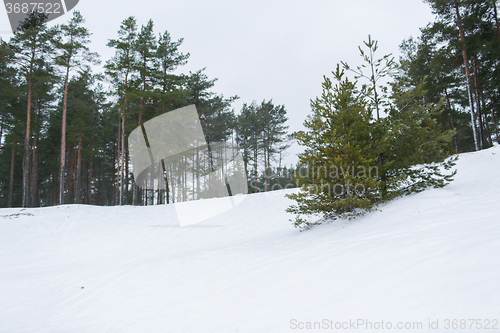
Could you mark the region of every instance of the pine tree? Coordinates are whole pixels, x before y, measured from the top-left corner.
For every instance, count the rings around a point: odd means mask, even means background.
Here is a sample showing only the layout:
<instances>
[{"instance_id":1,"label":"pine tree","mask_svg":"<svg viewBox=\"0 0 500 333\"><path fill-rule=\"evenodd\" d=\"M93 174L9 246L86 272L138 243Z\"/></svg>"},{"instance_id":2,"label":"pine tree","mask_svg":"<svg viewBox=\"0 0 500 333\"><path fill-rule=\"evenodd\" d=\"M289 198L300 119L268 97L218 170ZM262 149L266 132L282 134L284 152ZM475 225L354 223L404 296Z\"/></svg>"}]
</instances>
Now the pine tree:
<instances>
[{"instance_id":1,"label":"pine tree","mask_svg":"<svg viewBox=\"0 0 500 333\"><path fill-rule=\"evenodd\" d=\"M323 94L311 103L312 114L304 124L308 130L294 133L298 143L306 147L305 152L299 155L299 165L294 179L301 188L301 192L286 195L298 202L286 210L297 215L294 225L300 228L308 228L327 219L354 217L372 209L381 203L402 195L418 192L428 187L443 187L451 181L455 172L448 173L456 159L446 159L451 153L449 144L454 134L453 130L443 131L435 118L443 112L444 99L434 104L425 101L424 81L415 86L408 84L404 77L397 76L392 84L392 94L383 101L386 117L373 120L372 114L377 105L373 103L375 91L363 85L359 91L356 87L357 83L349 81L339 66L333 74L337 83L326 77L323 84ZM321 215L322 219L314 223L303 215ZM350 68L343 63L344 68Z\"/></svg>"},{"instance_id":2,"label":"pine tree","mask_svg":"<svg viewBox=\"0 0 500 333\"><path fill-rule=\"evenodd\" d=\"M322 85L323 93L311 103L312 114L304 123L307 131L296 132L294 136L299 144L306 147L305 153L299 154L299 163L305 167L301 172L296 174L295 179L297 183L301 188L301 192L286 195L297 202L297 206L288 207L287 212L297 214L294 225L301 228L308 228L313 224L301 215L321 215L324 219L357 215L363 211L372 209L380 197L380 183L371 172L376 169L377 156L373 152L371 148L370 127L371 113L363 94L356 89L356 84L345 77L344 72L338 65L337 70L333 73L336 84L326 76Z\"/></svg>"},{"instance_id":3,"label":"pine tree","mask_svg":"<svg viewBox=\"0 0 500 333\"><path fill-rule=\"evenodd\" d=\"M115 49L115 54L113 58L107 61L104 67L107 75L110 76L113 82L116 95L119 96L120 116L120 126L119 128L120 136L119 140L116 165L118 165L116 185L120 190L116 202L121 204L123 197L123 191L125 160L125 129L126 113L129 100L135 96L137 92L137 88L130 85L131 78L137 71L137 25L135 17L129 17L123 21L118 32L118 39L110 39L107 45ZM139 116L139 124L142 124L142 113Z\"/></svg>"},{"instance_id":4,"label":"pine tree","mask_svg":"<svg viewBox=\"0 0 500 333\"><path fill-rule=\"evenodd\" d=\"M60 54L55 58L55 63L64 69L64 80L62 112L61 147L60 161L59 194L59 203L64 204L64 180L66 157L66 135L67 115L68 87L70 78L71 70L75 68L79 68L84 71L88 66L92 64L96 65L100 62L96 53L91 53L87 45L90 43L90 32L83 26L84 20L79 11L73 11L73 17L69 20L68 24L64 24L59 27L59 33L56 40L56 47L60 50Z\"/></svg>"},{"instance_id":5,"label":"pine tree","mask_svg":"<svg viewBox=\"0 0 500 333\"><path fill-rule=\"evenodd\" d=\"M287 147L287 134L286 130L289 128L285 124L288 119L286 116L286 111L284 105L274 105L272 100L267 102L263 100L257 111L262 126L261 133L262 138L261 141L262 152L263 151L265 174L265 183L264 190L267 191L271 189L271 162L276 154Z\"/></svg>"},{"instance_id":6,"label":"pine tree","mask_svg":"<svg viewBox=\"0 0 500 333\"><path fill-rule=\"evenodd\" d=\"M251 104L244 103L244 104L237 119L236 134L236 139L238 144L242 151L242 155L244 163L245 172L247 177L250 181L249 187L255 192L260 192L261 188L258 181L258 158L261 145L262 122L257 111L258 107L256 103L252 102ZM249 165L251 161L253 168L252 174L250 174Z\"/></svg>"},{"instance_id":7,"label":"pine tree","mask_svg":"<svg viewBox=\"0 0 500 333\"><path fill-rule=\"evenodd\" d=\"M27 115L26 122L26 127L24 143L24 160L22 202L23 207L29 206L29 199L30 193L29 186L30 164L30 154L31 122L33 102L33 82L36 78L38 65L46 59L52 52L51 43L55 30L46 28L47 15L32 11L24 21L20 23L18 30L11 39L9 44L13 54L12 60L18 67L21 74L26 82Z\"/></svg>"}]
</instances>

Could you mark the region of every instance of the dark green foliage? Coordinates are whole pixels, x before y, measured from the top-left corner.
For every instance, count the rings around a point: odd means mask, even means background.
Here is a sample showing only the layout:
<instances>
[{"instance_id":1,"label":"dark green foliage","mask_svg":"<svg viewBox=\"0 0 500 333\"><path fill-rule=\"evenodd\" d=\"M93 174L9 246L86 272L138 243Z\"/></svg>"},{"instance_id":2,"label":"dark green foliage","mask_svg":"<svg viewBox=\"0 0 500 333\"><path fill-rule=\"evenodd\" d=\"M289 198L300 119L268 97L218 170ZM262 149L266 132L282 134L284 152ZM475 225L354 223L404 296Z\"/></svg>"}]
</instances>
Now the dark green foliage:
<instances>
[{"instance_id":1,"label":"dark green foliage","mask_svg":"<svg viewBox=\"0 0 500 333\"><path fill-rule=\"evenodd\" d=\"M344 72L338 67L334 73L335 85L330 78L325 77L323 84L323 94L311 102L312 114L304 124L308 131L294 133L298 143L306 147L305 152L299 155L299 162L303 167L301 171L296 173L295 180L301 188L301 192L287 195L288 197L297 201L297 206L288 207L287 211L297 215L295 222L295 227L306 228L312 224L300 215L321 215L325 218L331 218L337 216L353 216L363 211L372 209L376 203L380 201L380 179L370 173L377 170L377 154L372 148L370 123L371 117L371 111L366 106L367 102L362 93L357 90L355 83L350 81L344 76Z\"/></svg>"},{"instance_id":2,"label":"dark green foliage","mask_svg":"<svg viewBox=\"0 0 500 333\"><path fill-rule=\"evenodd\" d=\"M84 18L75 10L68 23L48 29L45 24L46 16L36 13L31 14L8 44L0 40L0 206L44 206L62 203L80 203L105 205L124 204L144 205L169 202L169 192L139 190L134 183L126 138L135 127L163 113L192 104L196 104L207 141L216 148L217 142L233 140L237 119L231 106L238 96L226 97L213 91L217 79L210 79L202 70L187 74L173 73L188 62L189 54L180 51L184 39L172 40L168 31L156 35L152 20L139 28L133 16L122 21L117 38L110 39L108 46L114 49L115 55L105 63L105 75L94 75L89 66L98 63L98 55L89 50L90 32L82 26ZM267 113L276 115L267 118L267 149L260 141L257 154L267 154L266 160L272 160L273 154L284 154L276 138L277 133L285 133L281 123L286 120L284 107L269 103ZM287 183L291 172L278 166L279 172L268 164L269 171L264 181L268 186ZM63 117L66 113L66 129L63 131ZM263 135L263 129L259 127L259 135ZM27 115L31 117L27 127Z\"/></svg>"},{"instance_id":3,"label":"dark green foliage","mask_svg":"<svg viewBox=\"0 0 500 333\"><path fill-rule=\"evenodd\" d=\"M312 114L303 125L308 129L294 134L299 144L305 146L305 152L299 155L300 166L296 173L295 180L302 191L287 196L297 201L297 205L289 207L287 211L297 215L293 225L300 228L308 228L329 219L353 217L371 210L379 204L399 196L418 192L428 187L443 187L451 180L455 172L447 172L454 164L455 159L444 160L451 154L449 143L455 132L451 130L443 131L437 120L443 111L443 99L434 104L425 100L424 80L415 86L408 84L403 77L396 77L392 85L392 94L377 100L374 96L375 88L370 89L363 85L357 90L357 83L346 78L343 70L338 66L333 75L336 83L326 76L323 85L323 94L311 102ZM364 44L370 48L368 57L362 52L363 59L376 69L381 62L373 57L376 41ZM384 111L385 117L373 119L374 110ZM318 215L322 218L315 222L306 216ZM380 91L390 91L385 86ZM343 63L344 68L349 69L348 65Z\"/></svg>"},{"instance_id":4,"label":"dark green foliage","mask_svg":"<svg viewBox=\"0 0 500 333\"><path fill-rule=\"evenodd\" d=\"M249 187L251 192L267 191L271 189L272 168L271 167L272 162L278 157L279 164L278 168L281 168L281 161L283 152L288 148L290 139L286 132L288 128L285 124L288 119L286 116L286 111L283 105L274 105L272 101L267 101L263 100L260 105L256 105L255 101L250 104L244 104L240 113L237 119L236 134L236 139L242 151L246 173L249 180ZM259 181L259 161L263 162L264 168L263 174L264 176L263 182ZM249 166L250 162L252 167L250 171Z\"/></svg>"},{"instance_id":5,"label":"dark green foliage","mask_svg":"<svg viewBox=\"0 0 500 333\"><path fill-rule=\"evenodd\" d=\"M476 150L471 117L473 113L478 140L478 149L489 147L493 141L498 140L498 119L500 108L497 103L499 94L500 46L500 35L496 0L426 0L436 15L436 21L421 29L422 33L417 39L410 38L400 46L404 54L402 68L407 80L415 86L425 78L424 95L428 102L437 103L441 98L445 98L445 111L436 118L443 129L454 129L457 135L450 143L456 152ZM463 55L467 56L468 76L464 61ZM460 30L463 34L463 42L461 37ZM467 75L469 78L470 86L468 84Z\"/></svg>"}]
</instances>

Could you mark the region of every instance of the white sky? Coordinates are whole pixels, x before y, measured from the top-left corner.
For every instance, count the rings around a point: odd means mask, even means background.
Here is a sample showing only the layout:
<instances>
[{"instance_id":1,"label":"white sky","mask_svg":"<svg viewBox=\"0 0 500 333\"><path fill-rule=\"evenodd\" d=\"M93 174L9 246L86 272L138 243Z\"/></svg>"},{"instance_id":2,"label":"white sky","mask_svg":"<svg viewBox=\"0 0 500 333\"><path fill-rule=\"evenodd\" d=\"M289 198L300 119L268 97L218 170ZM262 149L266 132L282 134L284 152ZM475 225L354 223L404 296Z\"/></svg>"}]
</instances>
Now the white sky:
<instances>
[{"instance_id":1,"label":"white sky","mask_svg":"<svg viewBox=\"0 0 500 333\"><path fill-rule=\"evenodd\" d=\"M419 35L419 29L434 19L428 5L419 0L256 0L249 1L217 0L208 1L194 0L139 1L117 0L98 1L94 0L81 0L74 10L80 10L86 21L85 26L93 33L91 49L101 54L103 62L113 56L113 50L105 46L109 38L115 38L121 21L130 16L135 16L139 26L153 18L156 34L169 30L172 39L185 38L180 50L191 55L188 64L180 69L185 73L207 67L206 72L210 78L219 78L213 90L228 96L237 95L241 98L233 105L237 113L243 103L273 99L275 104L284 104L288 112L290 131L301 130L303 122L310 111L309 101L320 94L323 75L329 75L342 59L354 67L362 62L357 48L370 33L379 43L379 56L389 53L399 54L398 45L406 38ZM0 10L0 37L8 40L10 27L5 10ZM299 150L295 147L291 151L287 163L295 162L294 153ZM65 15L50 23L62 23L68 21L69 15Z\"/></svg>"}]
</instances>

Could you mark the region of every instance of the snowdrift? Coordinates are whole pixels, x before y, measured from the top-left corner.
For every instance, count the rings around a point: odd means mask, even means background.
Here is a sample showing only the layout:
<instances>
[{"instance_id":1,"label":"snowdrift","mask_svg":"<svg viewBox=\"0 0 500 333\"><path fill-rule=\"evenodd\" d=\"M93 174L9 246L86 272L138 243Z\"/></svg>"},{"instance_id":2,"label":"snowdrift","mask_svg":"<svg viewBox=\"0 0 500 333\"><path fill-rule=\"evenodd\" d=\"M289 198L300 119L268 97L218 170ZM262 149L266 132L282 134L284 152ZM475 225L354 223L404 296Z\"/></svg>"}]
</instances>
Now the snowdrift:
<instances>
[{"instance_id":1,"label":"snowdrift","mask_svg":"<svg viewBox=\"0 0 500 333\"><path fill-rule=\"evenodd\" d=\"M0 332L277 332L350 330L381 331L450 331L455 322L461 331L484 331L478 326L500 329L500 176L500 146L483 151L461 155L457 165L458 173L453 183L443 189L432 189L400 199L383 206L381 210L351 221L337 221L302 233L293 227L285 210L292 202L284 197L284 191L248 195L234 208L195 225L181 228L172 206L134 207L104 207L73 205L34 209L0 209ZM202 207L217 206L219 199L209 199Z\"/></svg>"}]
</instances>

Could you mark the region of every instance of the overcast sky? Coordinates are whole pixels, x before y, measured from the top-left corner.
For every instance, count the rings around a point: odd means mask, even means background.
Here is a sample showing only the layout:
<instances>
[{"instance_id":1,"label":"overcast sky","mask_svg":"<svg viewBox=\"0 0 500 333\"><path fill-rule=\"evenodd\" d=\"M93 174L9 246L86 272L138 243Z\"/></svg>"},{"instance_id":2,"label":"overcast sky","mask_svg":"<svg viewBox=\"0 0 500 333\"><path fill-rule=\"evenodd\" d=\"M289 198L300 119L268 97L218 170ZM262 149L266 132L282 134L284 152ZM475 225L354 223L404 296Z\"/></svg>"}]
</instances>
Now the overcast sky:
<instances>
[{"instance_id":1,"label":"overcast sky","mask_svg":"<svg viewBox=\"0 0 500 333\"><path fill-rule=\"evenodd\" d=\"M135 16L139 26L147 23L150 18L154 21L156 34L168 30L173 39L185 38L180 50L191 55L188 64L179 70L186 73L206 67L206 73L211 78L218 78L214 91L229 96L238 95L241 99L233 104L237 113L243 103L273 99L276 104L284 104L288 112L290 131L301 130L303 122L310 111L309 101L320 94L323 75L328 75L342 59L354 67L362 62L357 48L370 33L379 43L379 56L392 52L397 58L399 54L398 46L406 38L419 35L419 29L434 19L428 5L419 0L256 0L249 1L219 0L206 1L196 0L131 1L127 0L81 0L74 10L79 10L86 20L85 26L93 33L91 50L100 53L103 61L113 56L113 50L105 46L109 38L115 38L121 21L130 16ZM5 10L0 10L0 35L4 40L12 36L6 33L10 28ZM66 22L70 15L65 15L50 23L54 24ZM286 162L296 161L290 156ZM293 148L291 156L299 149Z\"/></svg>"}]
</instances>

